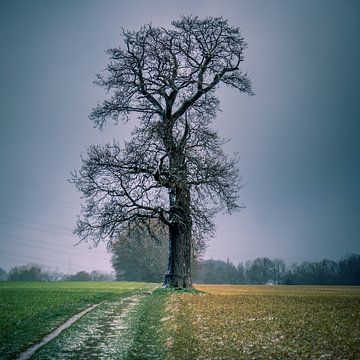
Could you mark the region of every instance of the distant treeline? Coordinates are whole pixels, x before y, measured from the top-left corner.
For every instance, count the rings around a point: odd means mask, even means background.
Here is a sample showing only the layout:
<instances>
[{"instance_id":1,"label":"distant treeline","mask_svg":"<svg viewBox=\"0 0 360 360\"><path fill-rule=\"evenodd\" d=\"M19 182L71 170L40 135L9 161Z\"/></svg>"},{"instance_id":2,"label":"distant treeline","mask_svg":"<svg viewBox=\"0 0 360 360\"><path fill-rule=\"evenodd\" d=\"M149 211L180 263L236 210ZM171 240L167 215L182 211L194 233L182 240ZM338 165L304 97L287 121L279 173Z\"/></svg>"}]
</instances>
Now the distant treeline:
<instances>
[{"instance_id":1,"label":"distant treeline","mask_svg":"<svg viewBox=\"0 0 360 360\"><path fill-rule=\"evenodd\" d=\"M111 273L101 272L103 271L96 270L89 272L84 271L80 271L75 274L69 275L60 272L52 271L46 271L42 269L40 265L34 264L28 264L26 265L13 267L8 273L0 267L0 281L61 281L103 281L111 281L115 280L115 275Z\"/></svg>"},{"instance_id":2,"label":"distant treeline","mask_svg":"<svg viewBox=\"0 0 360 360\"><path fill-rule=\"evenodd\" d=\"M301 285L360 285L360 255L352 254L341 259L337 262L325 259L318 262L306 262L288 265L282 259L271 259L264 257L242 263L236 266L229 261L215 260L193 261L193 283L216 284L278 284ZM155 255L151 257L151 261L147 261L146 252L141 252L137 258L132 257L130 253L121 252L122 257L112 257L117 280L132 281L161 282L166 265L166 252L159 252L161 258L156 259ZM61 280L78 281L110 281L115 280L115 275L95 270L91 272L81 271L71 276L56 272L43 271L39 265L31 264L12 268L8 273L0 267L0 280L19 281L57 281Z\"/></svg>"},{"instance_id":3,"label":"distant treeline","mask_svg":"<svg viewBox=\"0 0 360 360\"><path fill-rule=\"evenodd\" d=\"M271 259L264 257L242 263L236 266L229 261L215 260L194 260L192 266L193 283L222 284L303 284L326 285L360 285L360 255L352 254L341 259L337 262L325 259L318 262L304 262L300 264L286 264L282 259ZM167 237L162 234L157 234L158 241L154 241L150 236L140 231L131 230L128 234L121 235L111 248L112 256L112 264L115 271L117 280L132 281L162 282L167 265L168 242Z\"/></svg>"},{"instance_id":4,"label":"distant treeline","mask_svg":"<svg viewBox=\"0 0 360 360\"><path fill-rule=\"evenodd\" d=\"M193 266L193 283L216 284L271 284L308 285L360 285L360 255L353 254L345 257L337 262L325 259L318 262L304 262L300 264L293 264L289 265L280 259L271 259L264 257L242 263L236 266L229 261L215 260L194 261ZM161 282L166 266L166 257L156 261L146 262L146 252L140 252L138 257L135 258L124 252L119 252L113 258L113 266L116 272L116 276L117 280L131 281L140 281Z\"/></svg>"},{"instance_id":5,"label":"distant treeline","mask_svg":"<svg viewBox=\"0 0 360 360\"><path fill-rule=\"evenodd\" d=\"M360 255L356 254L352 254L343 258L337 262L325 259L318 262L304 262L300 264L294 264L288 265L281 259L271 259L264 257L242 263L237 266L228 261L214 260L206 260L198 263L194 278L194 281L199 283L218 284L278 284L301 285L360 285Z\"/></svg>"}]
</instances>

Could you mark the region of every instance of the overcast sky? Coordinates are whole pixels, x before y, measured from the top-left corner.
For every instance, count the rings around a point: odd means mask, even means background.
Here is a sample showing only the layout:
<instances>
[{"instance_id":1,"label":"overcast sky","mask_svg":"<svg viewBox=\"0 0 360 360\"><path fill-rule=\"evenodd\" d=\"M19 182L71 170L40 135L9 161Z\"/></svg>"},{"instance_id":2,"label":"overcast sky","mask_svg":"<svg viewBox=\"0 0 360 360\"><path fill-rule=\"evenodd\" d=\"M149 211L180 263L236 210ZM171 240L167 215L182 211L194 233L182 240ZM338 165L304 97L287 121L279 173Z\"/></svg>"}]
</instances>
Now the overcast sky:
<instances>
[{"instance_id":1,"label":"overcast sky","mask_svg":"<svg viewBox=\"0 0 360 360\"><path fill-rule=\"evenodd\" d=\"M214 124L222 136L232 139L226 146L227 152L240 152L240 168L247 185L240 194L247 208L234 216L219 216L217 220L217 236L210 242L206 258L229 259L235 263L262 256L279 257L289 262L311 261L326 258L337 260L347 253L360 253L360 89L360 1L323 0L293 1L225 1L90 1L33 1L2 0L0 4L0 237L0 266L8 270L13 266L33 262L65 272L91 269L111 270L110 259L103 246L90 250L84 244L74 248L77 239L72 233L80 207L80 196L67 181L71 170L80 166L80 156L90 144L104 143L113 139L126 139L133 124L108 125L102 133L93 128L88 116L91 110L104 96L103 90L92 84L95 74L107 65L106 49L120 44L120 28L137 29L145 23L169 27L171 20L183 15L223 16L234 26L239 26L248 44L242 65L253 81L255 96L250 97L226 88L218 89L222 110Z\"/></svg>"}]
</instances>

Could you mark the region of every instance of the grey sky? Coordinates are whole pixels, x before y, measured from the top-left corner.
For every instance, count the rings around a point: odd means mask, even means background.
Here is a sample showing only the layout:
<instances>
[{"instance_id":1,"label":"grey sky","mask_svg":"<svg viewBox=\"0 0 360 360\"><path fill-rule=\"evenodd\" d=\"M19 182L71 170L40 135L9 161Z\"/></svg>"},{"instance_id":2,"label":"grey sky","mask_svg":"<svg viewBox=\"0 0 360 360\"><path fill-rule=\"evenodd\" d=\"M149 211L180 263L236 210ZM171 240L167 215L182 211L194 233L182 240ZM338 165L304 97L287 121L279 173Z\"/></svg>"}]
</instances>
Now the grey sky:
<instances>
[{"instance_id":1,"label":"grey sky","mask_svg":"<svg viewBox=\"0 0 360 360\"><path fill-rule=\"evenodd\" d=\"M247 208L233 217L219 215L217 237L211 241L206 257L231 259L235 263L260 256L279 257L289 261L316 260L324 257L337 259L347 253L360 252L360 162L359 121L360 45L360 3L356 1L181 1L15 1L0 1L0 151L0 266L6 268L33 261L64 271L70 270L93 269L110 270L109 256L103 248L88 250L86 245L72 246L78 240L71 234L80 206L79 196L66 181L71 170L80 166L80 154L85 152L88 145L127 137L132 124L114 126L110 123L102 133L93 128L87 117L92 107L104 97L103 91L92 84L95 74L106 66L107 60L105 50L120 43L120 27L136 29L148 22L161 26L169 26L171 20L185 14L223 16L233 25L239 26L248 44L243 65L253 80L255 97L247 97L224 87L219 92L223 110L214 124L222 136L233 139L226 146L228 152L239 151L241 158L240 166L247 185L242 191L241 197Z\"/></svg>"}]
</instances>

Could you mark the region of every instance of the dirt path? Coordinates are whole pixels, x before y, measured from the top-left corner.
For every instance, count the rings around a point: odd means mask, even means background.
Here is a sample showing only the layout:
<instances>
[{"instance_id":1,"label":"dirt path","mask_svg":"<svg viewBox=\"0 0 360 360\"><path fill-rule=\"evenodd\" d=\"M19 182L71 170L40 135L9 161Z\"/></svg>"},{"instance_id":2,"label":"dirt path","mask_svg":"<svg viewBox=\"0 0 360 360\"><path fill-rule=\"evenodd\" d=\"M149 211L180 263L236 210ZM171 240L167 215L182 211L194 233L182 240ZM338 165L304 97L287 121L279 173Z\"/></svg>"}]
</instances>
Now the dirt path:
<instances>
[{"instance_id":1,"label":"dirt path","mask_svg":"<svg viewBox=\"0 0 360 360\"><path fill-rule=\"evenodd\" d=\"M119 300L119 302L106 302L95 305L87 309L73 317L52 333L45 338L38 344L29 349L20 356L18 360L34 359L124 359L132 343L132 336L129 324L129 315L140 301L141 295L136 295Z\"/></svg>"},{"instance_id":2,"label":"dirt path","mask_svg":"<svg viewBox=\"0 0 360 360\"><path fill-rule=\"evenodd\" d=\"M78 320L84 315L95 308L96 307L100 305L101 304L95 304L90 307L75 315L69 319L55 330L49 334L38 343L33 346L22 353L20 355L17 360L25 360L30 359L33 354L40 348L42 347L55 338L62 332L69 327Z\"/></svg>"}]
</instances>

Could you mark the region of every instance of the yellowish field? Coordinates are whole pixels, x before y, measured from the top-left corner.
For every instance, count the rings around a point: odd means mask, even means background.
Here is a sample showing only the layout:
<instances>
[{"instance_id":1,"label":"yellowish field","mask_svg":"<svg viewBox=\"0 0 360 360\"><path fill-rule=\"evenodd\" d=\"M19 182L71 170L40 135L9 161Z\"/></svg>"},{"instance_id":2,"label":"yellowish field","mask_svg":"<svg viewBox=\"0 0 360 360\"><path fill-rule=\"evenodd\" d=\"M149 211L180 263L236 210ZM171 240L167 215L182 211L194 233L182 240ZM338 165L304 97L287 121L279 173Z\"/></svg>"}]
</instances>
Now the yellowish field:
<instances>
[{"instance_id":1,"label":"yellowish field","mask_svg":"<svg viewBox=\"0 0 360 360\"><path fill-rule=\"evenodd\" d=\"M289 285L283 286L248 285L202 285L194 285L197 290L216 295L270 295L270 294L278 296L282 295L287 296L292 295L296 296L307 295L313 295L315 296L324 295L351 296L360 297L360 287L352 286L315 286L301 285L293 286Z\"/></svg>"},{"instance_id":2,"label":"yellowish field","mask_svg":"<svg viewBox=\"0 0 360 360\"><path fill-rule=\"evenodd\" d=\"M323 359L356 359L360 357L360 287L268 286L239 286L201 285L196 288L205 292L200 294L184 293L170 295L167 307L168 316L164 321L169 336L167 342L171 359Z\"/></svg>"}]
</instances>

